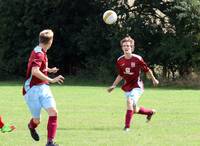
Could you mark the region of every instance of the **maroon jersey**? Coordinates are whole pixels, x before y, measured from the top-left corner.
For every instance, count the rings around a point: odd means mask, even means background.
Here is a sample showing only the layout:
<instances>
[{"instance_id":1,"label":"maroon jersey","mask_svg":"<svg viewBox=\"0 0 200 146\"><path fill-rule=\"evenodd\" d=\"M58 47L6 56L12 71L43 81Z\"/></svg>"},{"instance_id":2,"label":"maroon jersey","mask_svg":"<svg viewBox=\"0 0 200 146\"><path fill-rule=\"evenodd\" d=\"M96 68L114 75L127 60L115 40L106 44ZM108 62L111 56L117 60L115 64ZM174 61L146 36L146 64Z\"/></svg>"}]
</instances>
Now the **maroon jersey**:
<instances>
[{"instance_id":1,"label":"maroon jersey","mask_svg":"<svg viewBox=\"0 0 200 146\"><path fill-rule=\"evenodd\" d=\"M47 71L48 61L46 53L44 49L38 46L36 46L33 51L32 51L30 56L29 59L27 69L26 78L23 88L23 95L26 94L26 93L32 86L37 85L44 84L48 84L48 81L45 81L41 80L38 78L34 76L33 77L31 73L32 67L36 67L37 66L41 72L47 76L49 74L47 74L48 72Z\"/></svg>"},{"instance_id":2,"label":"maroon jersey","mask_svg":"<svg viewBox=\"0 0 200 146\"><path fill-rule=\"evenodd\" d=\"M126 59L124 55L118 58L116 65L118 70L119 75L126 81L122 87L122 88L125 92L130 91L134 88L143 88L143 84L140 78L141 71L142 69L145 73L149 71L149 69L145 62L144 61L141 56L134 54L131 55L133 56L129 59Z\"/></svg>"}]
</instances>

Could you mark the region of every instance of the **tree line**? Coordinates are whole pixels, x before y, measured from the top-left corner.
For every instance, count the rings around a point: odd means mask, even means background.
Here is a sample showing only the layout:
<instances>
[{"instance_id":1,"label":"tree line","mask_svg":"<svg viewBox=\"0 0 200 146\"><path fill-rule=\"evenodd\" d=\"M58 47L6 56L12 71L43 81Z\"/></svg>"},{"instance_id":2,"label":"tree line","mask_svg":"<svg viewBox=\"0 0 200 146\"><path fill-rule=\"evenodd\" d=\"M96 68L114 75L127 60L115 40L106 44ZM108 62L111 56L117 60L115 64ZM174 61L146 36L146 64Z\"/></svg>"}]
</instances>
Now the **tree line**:
<instances>
[{"instance_id":1,"label":"tree line","mask_svg":"<svg viewBox=\"0 0 200 146\"><path fill-rule=\"evenodd\" d=\"M163 78L174 78L184 77L192 73L199 71L200 56L200 49L199 45L200 39L200 8L200 0L135 0L134 4L129 4L127 0L72 0L50 0L46 1L42 0L5 0L7 1L0 0L0 72L1 78L5 79L5 76L9 77L13 75L25 77L26 65L31 51L38 43L38 33L42 30L48 28L52 29L55 34L54 42L52 47L48 52L49 64L52 66L59 66L61 74L68 75L81 76L87 78L106 80L115 74L115 61L121 54L120 46L119 42L124 36L129 35L135 39L136 44L135 53L140 54L154 71ZM102 15L108 9L114 10L118 15L118 20L116 24L112 25L107 25L103 22Z\"/></svg>"}]
</instances>

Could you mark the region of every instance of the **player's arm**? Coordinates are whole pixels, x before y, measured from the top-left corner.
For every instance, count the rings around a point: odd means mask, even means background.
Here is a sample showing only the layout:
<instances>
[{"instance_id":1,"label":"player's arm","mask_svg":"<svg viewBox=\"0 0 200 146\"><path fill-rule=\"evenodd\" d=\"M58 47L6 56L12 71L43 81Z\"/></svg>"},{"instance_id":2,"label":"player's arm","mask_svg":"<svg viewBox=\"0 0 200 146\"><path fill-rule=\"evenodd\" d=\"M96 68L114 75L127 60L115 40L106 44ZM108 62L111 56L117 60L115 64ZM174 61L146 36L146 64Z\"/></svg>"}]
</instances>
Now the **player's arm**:
<instances>
[{"instance_id":1,"label":"player's arm","mask_svg":"<svg viewBox=\"0 0 200 146\"><path fill-rule=\"evenodd\" d=\"M115 89L115 88L123 78L119 75L118 75L112 85L113 86L110 86L107 90L109 93Z\"/></svg>"},{"instance_id":2,"label":"player's arm","mask_svg":"<svg viewBox=\"0 0 200 146\"><path fill-rule=\"evenodd\" d=\"M155 86L159 84L159 81L154 77L153 73L149 67L147 65L141 57L140 61L140 65L142 69L146 74L147 78L151 79L152 81L154 86Z\"/></svg>"},{"instance_id":3,"label":"player's arm","mask_svg":"<svg viewBox=\"0 0 200 146\"><path fill-rule=\"evenodd\" d=\"M32 75L40 79L40 80L47 81L51 83L56 83L56 82L60 84L62 84L64 80L64 77L60 75L54 78L53 79L49 77L42 73L39 69L39 67L35 66L36 67L32 67L31 74L32 72Z\"/></svg>"},{"instance_id":4,"label":"player's arm","mask_svg":"<svg viewBox=\"0 0 200 146\"><path fill-rule=\"evenodd\" d=\"M153 74L153 73L150 68L149 71L146 72L147 77L151 79L153 83L154 87L155 86L159 84L159 82L155 77Z\"/></svg>"},{"instance_id":5,"label":"player's arm","mask_svg":"<svg viewBox=\"0 0 200 146\"><path fill-rule=\"evenodd\" d=\"M52 67L54 68L47 68L47 71L50 73L56 73L59 69L56 67Z\"/></svg>"}]
</instances>

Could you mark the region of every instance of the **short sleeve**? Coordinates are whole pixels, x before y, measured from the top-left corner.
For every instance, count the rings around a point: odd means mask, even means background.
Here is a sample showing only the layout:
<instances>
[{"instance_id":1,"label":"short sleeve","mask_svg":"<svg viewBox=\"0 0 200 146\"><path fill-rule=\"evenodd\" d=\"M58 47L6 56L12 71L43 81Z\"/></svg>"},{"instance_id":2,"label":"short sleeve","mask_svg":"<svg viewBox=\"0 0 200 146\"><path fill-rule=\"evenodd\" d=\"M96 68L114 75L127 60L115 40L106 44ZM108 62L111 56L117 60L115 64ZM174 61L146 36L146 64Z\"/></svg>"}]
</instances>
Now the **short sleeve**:
<instances>
[{"instance_id":1,"label":"short sleeve","mask_svg":"<svg viewBox=\"0 0 200 146\"><path fill-rule=\"evenodd\" d=\"M32 67L37 67L35 66L41 67L42 62L44 57L43 53L36 53L34 56L33 60L32 61Z\"/></svg>"},{"instance_id":2,"label":"short sleeve","mask_svg":"<svg viewBox=\"0 0 200 146\"><path fill-rule=\"evenodd\" d=\"M145 73L149 71L149 68L143 59L142 57L140 60L140 64L141 68Z\"/></svg>"}]
</instances>

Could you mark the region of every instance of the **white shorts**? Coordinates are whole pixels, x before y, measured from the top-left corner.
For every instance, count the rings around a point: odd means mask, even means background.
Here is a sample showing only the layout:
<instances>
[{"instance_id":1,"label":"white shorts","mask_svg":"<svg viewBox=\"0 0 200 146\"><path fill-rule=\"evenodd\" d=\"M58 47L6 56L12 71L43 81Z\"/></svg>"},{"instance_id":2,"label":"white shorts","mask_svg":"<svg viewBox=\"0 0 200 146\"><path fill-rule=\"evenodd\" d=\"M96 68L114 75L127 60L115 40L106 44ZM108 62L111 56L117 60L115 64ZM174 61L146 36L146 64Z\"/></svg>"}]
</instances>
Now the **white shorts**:
<instances>
[{"instance_id":1,"label":"white shorts","mask_svg":"<svg viewBox=\"0 0 200 146\"><path fill-rule=\"evenodd\" d=\"M33 117L34 118L40 118L41 108L47 109L52 107L55 108L56 108L56 104L54 98L48 85L44 84L40 85L36 85L30 88L27 93L26 93L24 97L26 102Z\"/></svg>"},{"instance_id":2,"label":"white shorts","mask_svg":"<svg viewBox=\"0 0 200 146\"><path fill-rule=\"evenodd\" d=\"M126 92L125 93L126 98L131 98L133 100L133 104L136 106L141 95L142 95L143 91L143 89L139 88L133 88L135 89L130 90L132 91Z\"/></svg>"}]
</instances>

